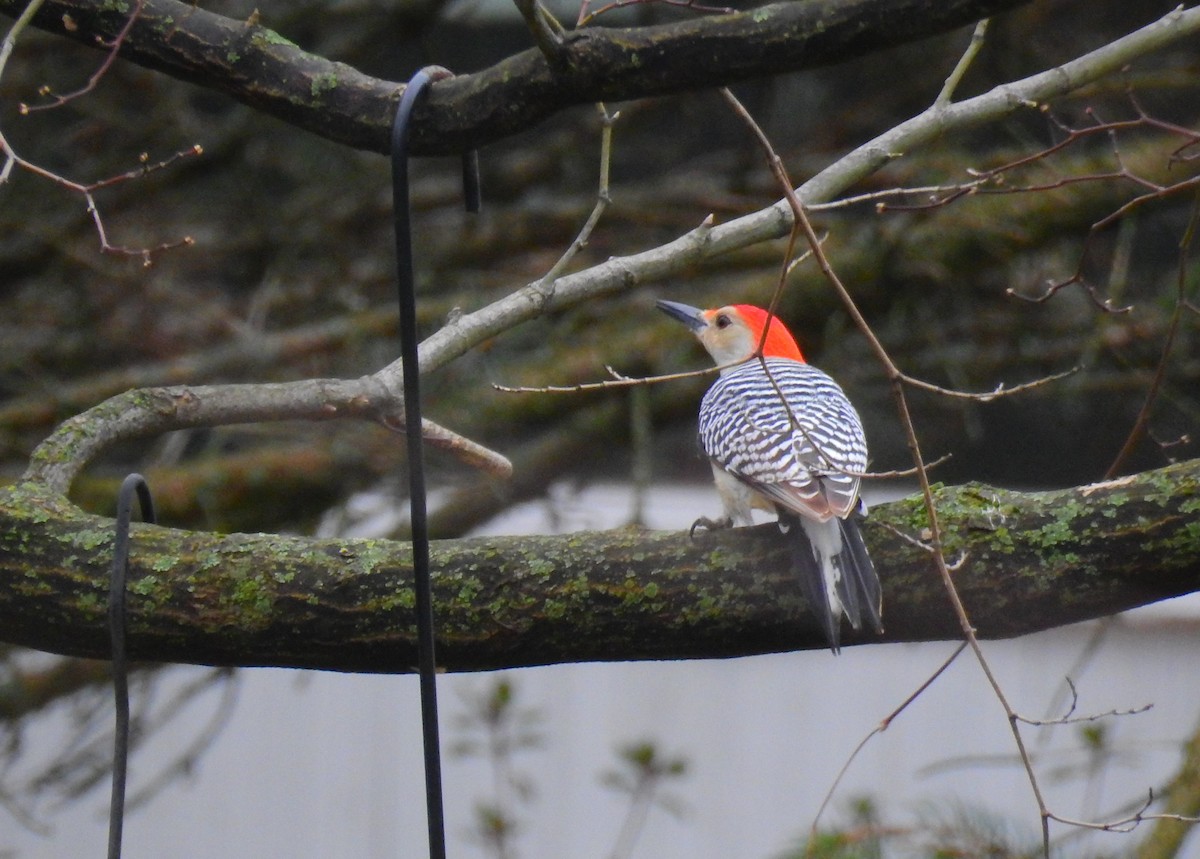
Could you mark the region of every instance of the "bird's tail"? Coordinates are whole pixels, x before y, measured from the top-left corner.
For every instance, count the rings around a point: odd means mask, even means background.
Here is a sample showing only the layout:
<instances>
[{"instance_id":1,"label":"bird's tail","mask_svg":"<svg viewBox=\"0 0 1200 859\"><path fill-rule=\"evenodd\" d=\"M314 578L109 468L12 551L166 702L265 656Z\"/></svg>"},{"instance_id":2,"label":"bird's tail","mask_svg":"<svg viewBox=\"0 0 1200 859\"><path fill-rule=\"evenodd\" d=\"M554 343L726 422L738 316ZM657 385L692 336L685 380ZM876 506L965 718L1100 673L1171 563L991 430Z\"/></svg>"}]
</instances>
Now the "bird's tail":
<instances>
[{"instance_id":1,"label":"bird's tail","mask_svg":"<svg viewBox=\"0 0 1200 859\"><path fill-rule=\"evenodd\" d=\"M780 518L791 538L792 562L805 596L823 629L831 649L836 655L840 650L840 620L844 613L855 630L861 629L865 621L875 632L882 632L880 583L855 520L834 518L822 523L790 513Z\"/></svg>"}]
</instances>

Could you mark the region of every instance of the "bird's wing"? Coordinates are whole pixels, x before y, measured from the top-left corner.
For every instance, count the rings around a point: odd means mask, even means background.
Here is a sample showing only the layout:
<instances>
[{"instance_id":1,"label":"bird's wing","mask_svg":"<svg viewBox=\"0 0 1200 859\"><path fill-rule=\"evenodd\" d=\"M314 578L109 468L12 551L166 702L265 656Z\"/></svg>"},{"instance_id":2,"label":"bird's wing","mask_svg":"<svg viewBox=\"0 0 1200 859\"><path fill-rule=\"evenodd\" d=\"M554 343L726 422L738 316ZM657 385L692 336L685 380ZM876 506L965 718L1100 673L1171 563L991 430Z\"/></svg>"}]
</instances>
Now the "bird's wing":
<instances>
[{"instance_id":1,"label":"bird's wing","mask_svg":"<svg viewBox=\"0 0 1200 859\"><path fill-rule=\"evenodd\" d=\"M700 415L701 437L706 451L715 462L772 501L798 513L821 521L849 515L856 507L861 475L866 469L866 444L859 418L839 386L823 372L799 362L769 360L772 385L764 385L762 366L752 362L717 380L705 396Z\"/></svg>"}]
</instances>

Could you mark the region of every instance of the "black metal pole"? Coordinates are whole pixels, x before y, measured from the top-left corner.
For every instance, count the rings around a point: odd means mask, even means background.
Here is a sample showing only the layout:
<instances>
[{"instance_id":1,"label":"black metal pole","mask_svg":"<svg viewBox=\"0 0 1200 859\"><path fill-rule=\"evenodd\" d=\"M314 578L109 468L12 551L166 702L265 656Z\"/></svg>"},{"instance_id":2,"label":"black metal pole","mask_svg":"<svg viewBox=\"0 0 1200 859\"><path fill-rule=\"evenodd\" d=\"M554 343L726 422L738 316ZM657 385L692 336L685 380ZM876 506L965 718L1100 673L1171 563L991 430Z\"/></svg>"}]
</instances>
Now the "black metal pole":
<instances>
[{"instance_id":1,"label":"black metal pole","mask_svg":"<svg viewBox=\"0 0 1200 859\"><path fill-rule=\"evenodd\" d=\"M119 490L114 538L114 556L111 570L108 615L111 643L111 655L115 710L114 745L109 823L108 859L121 859L123 827L129 745L130 716L128 686L128 665L126 643L126 585L129 549L129 532L134 494L138 496L143 520L150 523L156 522L151 494L146 482L140 474L127 475Z\"/></svg>"},{"instance_id":2,"label":"black metal pole","mask_svg":"<svg viewBox=\"0 0 1200 859\"><path fill-rule=\"evenodd\" d=\"M418 658L424 755L429 852L431 859L446 859L443 797L436 687L436 670L434 624L429 566L429 550L422 426L420 404L415 295L408 174L408 129L413 108L433 79L422 69L408 82L394 120L391 151L394 217L397 266L401 352L403 371L406 439L408 456L415 598L418 639Z\"/></svg>"}]
</instances>

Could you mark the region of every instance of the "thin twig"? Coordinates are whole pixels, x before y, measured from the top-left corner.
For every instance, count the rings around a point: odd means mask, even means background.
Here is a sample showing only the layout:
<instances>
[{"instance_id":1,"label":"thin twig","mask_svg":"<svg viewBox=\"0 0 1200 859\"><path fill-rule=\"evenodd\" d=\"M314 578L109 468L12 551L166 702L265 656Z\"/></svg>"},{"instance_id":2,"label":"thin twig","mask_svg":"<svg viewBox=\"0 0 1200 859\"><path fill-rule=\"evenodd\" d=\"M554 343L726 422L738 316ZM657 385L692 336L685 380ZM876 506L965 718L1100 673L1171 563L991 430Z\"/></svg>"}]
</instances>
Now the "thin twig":
<instances>
[{"instance_id":1,"label":"thin twig","mask_svg":"<svg viewBox=\"0 0 1200 859\"><path fill-rule=\"evenodd\" d=\"M559 66L562 61L562 48L565 35L565 30L557 20L542 4L539 0L513 0L530 30L539 49L553 68Z\"/></svg>"},{"instance_id":2,"label":"thin twig","mask_svg":"<svg viewBox=\"0 0 1200 859\"><path fill-rule=\"evenodd\" d=\"M8 60L22 31L27 27L42 5L45 0L31 0L9 29L0 45L0 78L2 78Z\"/></svg>"},{"instance_id":3,"label":"thin twig","mask_svg":"<svg viewBox=\"0 0 1200 859\"><path fill-rule=\"evenodd\" d=\"M145 0L136 0L136 4L123 27L112 41L106 45L109 49L103 61L84 86L65 95L57 95L51 92L48 87L43 87L39 94L50 97L52 101L39 105L19 104L18 109L21 114L25 114L59 107L94 90L118 56L122 45L143 10Z\"/></svg>"},{"instance_id":4,"label":"thin twig","mask_svg":"<svg viewBox=\"0 0 1200 859\"><path fill-rule=\"evenodd\" d=\"M134 248L114 244L109 240L102 216L94 195L97 190L144 175L181 158L200 155L202 150L198 145L153 165L147 165L148 156L142 155L143 166L137 170L89 184L74 181L21 157L0 130L0 151L5 158L0 170L0 184L7 182L14 168L18 167L76 193L83 198L100 240L101 253L141 257L145 266L151 265L155 255L165 250L193 244L191 236L150 247ZM141 11L144 0L139 0L123 29L110 46L110 52L84 88L67 96L56 97L57 101L43 107L54 107L92 90L103 75L108 70L133 22ZM17 39L42 4L42 0L32 0L9 30L0 46L0 77L2 75ZM19 106L22 114L35 109L23 104Z\"/></svg>"},{"instance_id":5,"label":"thin twig","mask_svg":"<svg viewBox=\"0 0 1200 859\"><path fill-rule=\"evenodd\" d=\"M1173 348L1184 310L1188 275L1187 263L1200 215L1200 193L1194 199L1190 218L1179 246L1179 258L1176 281L1176 302L1167 329L1153 378L1133 426L1117 455L1105 473L1104 479L1113 479L1122 468L1145 434L1153 408L1164 383L1170 354Z\"/></svg>"},{"instance_id":6,"label":"thin twig","mask_svg":"<svg viewBox=\"0 0 1200 859\"><path fill-rule=\"evenodd\" d=\"M571 394L592 391L652 384L717 374L723 368L714 366L698 370L644 377L632 377L623 375L611 367L605 368L614 378L600 381L561 386L508 386L493 384L493 390L504 393L540 393Z\"/></svg>"},{"instance_id":7,"label":"thin twig","mask_svg":"<svg viewBox=\"0 0 1200 859\"><path fill-rule=\"evenodd\" d=\"M990 19L985 18L977 22L967 48L959 59L955 67L947 78L941 91L934 101L935 108L949 105L962 79L982 48L984 43Z\"/></svg>"},{"instance_id":8,"label":"thin twig","mask_svg":"<svg viewBox=\"0 0 1200 859\"><path fill-rule=\"evenodd\" d=\"M905 378L857 306L847 288L833 268L819 243L814 229L790 182L784 182L782 188L790 208L804 232L822 273L838 295L844 307L876 356L892 386L893 394L915 466L928 520L929 538L927 542L965 640L1008 718L1011 732L1041 814L1044 852L1048 859L1050 850L1049 825L1051 814L1017 723L1017 716L982 649L953 579L951 566L945 556L940 522L927 469L905 393ZM769 141L744 108L739 108L738 113L750 123L761 145L768 152L768 160L777 176L779 159ZM736 99L727 90L723 93L727 101L737 105Z\"/></svg>"},{"instance_id":9,"label":"thin twig","mask_svg":"<svg viewBox=\"0 0 1200 859\"><path fill-rule=\"evenodd\" d=\"M956 103L941 111L925 110L858 147L805 182L801 194L806 202L826 202L906 154L918 151L937 137L998 120L1111 75L1138 58L1200 32L1200 9L1176 9L1142 28L1093 51L1048 70L994 87L987 92ZM565 308L599 296L617 294L638 285L661 280L718 255L785 235L792 227L788 203L780 202L717 226L710 220L667 243L638 253L613 257L588 269L562 276L555 287L554 307ZM471 313L465 313L429 337L422 345L421 360L426 372L439 368L478 345L527 320L540 316L546 309L532 294L537 281ZM387 385L400 376L400 366L394 363L375 375Z\"/></svg>"},{"instance_id":10,"label":"thin twig","mask_svg":"<svg viewBox=\"0 0 1200 859\"><path fill-rule=\"evenodd\" d=\"M915 476L917 472L917 468L907 468L909 469L894 470L879 472L868 472L856 475L865 479L892 479ZM926 469L931 470L943 464L952 459L953 455L948 453L926 463Z\"/></svg>"},{"instance_id":11,"label":"thin twig","mask_svg":"<svg viewBox=\"0 0 1200 859\"><path fill-rule=\"evenodd\" d=\"M1080 371L1081 367L1077 366L1064 371L1042 377L1032 381L1007 387L1002 382L990 392L969 392L952 389L930 383L902 373L901 380L905 385L954 398L967 399L985 403L991 402L1000 397L1029 391L1066 378Z\"/></svg>"},{"instance_id":12,"label":"thin twig","mask_svg":"<svg viewBox=\"0 0 1200 859\"><path fill-rule=\"evenodd\" d=\"M911 693L857 744L834 779L814 817L810 830L810 837L805 855L810 857L817 840L817 827L822 816L852 764L871 739L887 730L893 721L924 693L953 663L966 648L966 641L960 643L945 661L923 682Z\"/></svg>"},{"instance_id":13,"label":"thin twig","mask_svg":"<svg viewBox=\"0 0 1200 859\"><path fill-rule=\"evenodd\" d=\"M620 115L619 111L610 113L603 103L598 103L597 107L601 117L601 147L597 198L592 210L580 231L567 249L537 284L536 288L549 298L553 291L554 284L565 270L573 258L584 248L603 214L611 203L610 186L610 175L613 127Z\"/></svg>"}]
</instances>

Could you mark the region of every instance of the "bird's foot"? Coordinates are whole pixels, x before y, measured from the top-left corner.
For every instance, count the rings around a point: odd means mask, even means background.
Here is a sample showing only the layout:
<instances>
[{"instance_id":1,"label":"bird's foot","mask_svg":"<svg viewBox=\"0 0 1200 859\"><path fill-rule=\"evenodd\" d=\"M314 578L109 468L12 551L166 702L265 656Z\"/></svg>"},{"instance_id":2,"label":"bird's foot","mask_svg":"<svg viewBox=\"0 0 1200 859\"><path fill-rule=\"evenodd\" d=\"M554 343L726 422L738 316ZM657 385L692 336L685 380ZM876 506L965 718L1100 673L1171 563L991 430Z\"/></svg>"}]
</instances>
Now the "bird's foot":
<instances>
[{"instance_id":1,"label":"bird's foot","mask_svg":"<svg viewBox=\"0 0 1200 859\"><path fill-rule=\"evenodd\" d=\"M694 539L697 528L702 528L709 531L723 530L732 526L732 518L727 516L715 520L703 516L696 519L689 530L689 538Z\"/></svg>"}]
</instances>

